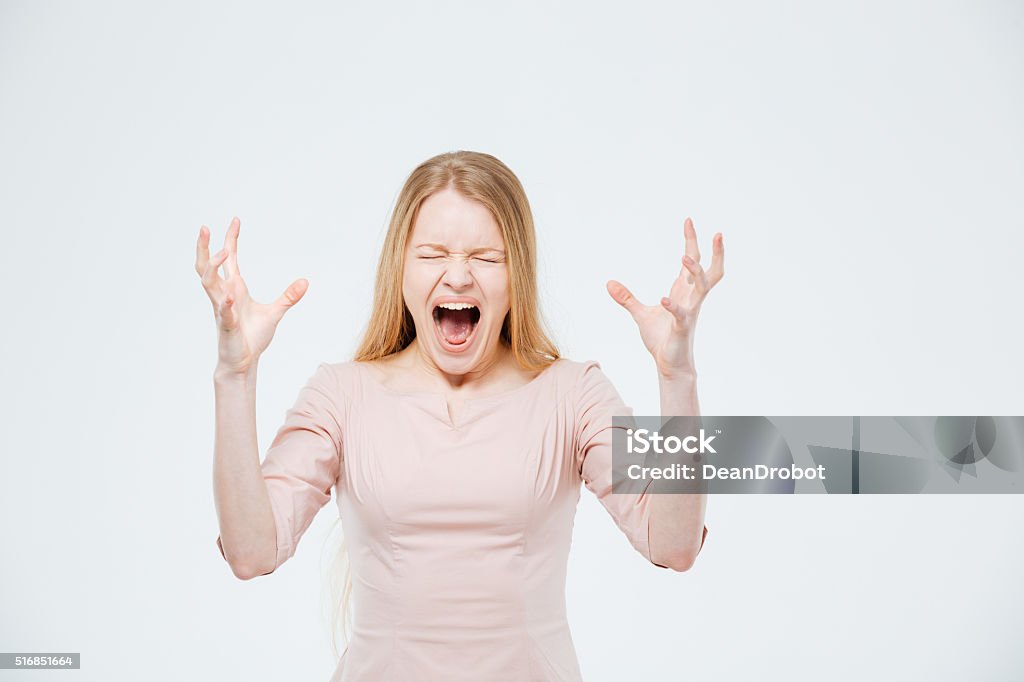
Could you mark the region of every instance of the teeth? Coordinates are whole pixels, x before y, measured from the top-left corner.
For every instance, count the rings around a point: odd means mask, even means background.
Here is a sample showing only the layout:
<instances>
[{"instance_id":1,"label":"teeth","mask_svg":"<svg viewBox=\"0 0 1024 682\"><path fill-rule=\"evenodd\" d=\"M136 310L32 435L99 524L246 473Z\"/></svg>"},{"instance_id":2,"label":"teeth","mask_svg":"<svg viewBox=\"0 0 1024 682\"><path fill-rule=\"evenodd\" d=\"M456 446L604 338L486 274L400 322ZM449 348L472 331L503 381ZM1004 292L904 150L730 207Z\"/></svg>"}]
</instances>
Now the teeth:
<instances>
[{"instance_id":1,"label":"teeth","mask_svg":"<svg viewBox=\"0 0 1024 682\"><path fill-rule=\"evenodd\" d=\"M459 303L442 303L437 307L453 310L459 310L473 308L477 307L468 303L457 302Z\"/></svg>"}]
</instances>

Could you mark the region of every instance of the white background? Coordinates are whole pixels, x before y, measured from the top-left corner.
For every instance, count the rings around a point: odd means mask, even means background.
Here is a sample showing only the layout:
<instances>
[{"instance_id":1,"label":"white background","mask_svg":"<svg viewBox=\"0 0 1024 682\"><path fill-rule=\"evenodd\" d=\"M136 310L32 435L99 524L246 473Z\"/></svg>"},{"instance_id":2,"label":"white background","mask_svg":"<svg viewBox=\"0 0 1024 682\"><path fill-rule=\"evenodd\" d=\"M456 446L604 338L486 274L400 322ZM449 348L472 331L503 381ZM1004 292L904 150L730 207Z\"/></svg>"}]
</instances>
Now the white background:
<instances>
[{"instance_id":1,"label":"white background","mask_svg":"<svg viewBox=\"0 0 1024 682\"><path fill-rule=\"evenodd\" d=\"M241 217L240 265L255 297L268 301L298 276L312 283L304 300L287 315L260 367L258 407L261 454L316 364L350 358L369 311L373 274L389 211L407 173L428 156L457 148L490 152L509 164L525 185L537 219L545 313L566 357L597 360L638 415L658 412L656 376L632 321L606 294L604 282L617 277L646 302L657 301L679 269L683 218L693 216L705 258L716 230L725 233L726 277L704 304L696 348L703 413L775 415L1024 414L1021 304L1024 243L1024 8L1014 2L898 3L456 3L116 3L0 2L0 287L3 297L0 513L5 549L0 568L0 651L82 652L80 672L0 672L2 679L175 680L327 680L334 666L320 614L319 556L336 513L333 500L317 518L292 559L270 577L239 582L217 552L212 486L214 323L192 263L199 225L211 225L216 251L233 214ZM645 564L585 489L570 562L567 599L585 680L1015 680L1024 667L1020 633L1024 625L1024 501L1015 496L719 496L709 500L707 544L692 571L679 574Z\"/></svg>"}]
</instances>

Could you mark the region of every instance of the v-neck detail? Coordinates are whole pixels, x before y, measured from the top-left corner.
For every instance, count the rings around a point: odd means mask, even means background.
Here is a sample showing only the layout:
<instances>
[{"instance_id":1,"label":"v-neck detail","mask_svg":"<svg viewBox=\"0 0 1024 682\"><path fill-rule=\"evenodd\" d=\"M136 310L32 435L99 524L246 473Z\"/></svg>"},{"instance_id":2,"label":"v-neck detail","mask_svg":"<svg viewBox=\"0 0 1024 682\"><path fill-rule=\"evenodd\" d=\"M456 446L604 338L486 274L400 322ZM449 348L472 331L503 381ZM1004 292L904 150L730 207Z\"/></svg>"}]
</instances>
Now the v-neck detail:
<instances>
[{"instance_id":1,"label":"v-neck detail","mask_svg":"<svg viewBox=\"0 0 1024 682\"><path fill-rule=\"evenodd\" d=\"M466 401L462 401L459 408L460 418L457 423L452 414L450 405L443 395L438 395L442 405L447 421L447 425L452 429L458 431L467 419L467 411L472 408Z\"/></svg>"},{"instance_id":2,"label":"v-neck detail","mask_svg":"<svg viewBox=\"0 0 1024 682\"><path fill-rule=\"evenodd\" d=\"M437 409L436 417L449 428L455 431L461 431L469 424L476 413L475 409L479 404L510 399L527 390L538 385L549 375L553 375L555 366L565 361L560 358L546 367L535 377L523 385L491 395L461 399L458 420L453 420L445 394L437 392L425 391L410 392L393 389L382 382L369 367L361 367L362 374L376 387L385 392L406 399L418 400ZM363 365L366 363L355 361L354 365Z\"/></svg>"}]
</instances>

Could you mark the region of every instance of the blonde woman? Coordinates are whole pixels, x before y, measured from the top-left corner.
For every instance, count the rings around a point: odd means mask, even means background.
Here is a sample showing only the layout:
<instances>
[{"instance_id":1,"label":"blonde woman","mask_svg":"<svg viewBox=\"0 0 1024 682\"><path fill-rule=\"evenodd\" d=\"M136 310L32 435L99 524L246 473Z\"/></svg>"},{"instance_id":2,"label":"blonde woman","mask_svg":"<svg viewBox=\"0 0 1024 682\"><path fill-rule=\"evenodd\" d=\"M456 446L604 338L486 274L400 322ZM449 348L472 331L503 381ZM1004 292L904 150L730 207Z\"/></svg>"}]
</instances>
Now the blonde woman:
<instances>
[{"instance_id":1,"label":"blonde woman","mask_svg":"<svg viewBox=\"0 0 1024 682\"><path fill-rule=\"evenodd\" d=\"M597 363L565 360L543 329L537 301L535 227L521 182L502 161L483 153L460 151L429 158L410 174L398 198L380 256L372 315L353 361L320 364L304 386L260 465L256 438L255 385L257 363L284 314L303 297L309 283L297 279L273 304L258 303L250 298L237 264L238 218L231 222L222 251L209 256L209 229L200 228L195 266L214 308L219 334L219 359L215 372L216 420L214 490L220 533L216 544L236 576L244 580L271 573L291 556L317 511L335 495L350 557L355 611L353 633L332 681L569 681L582 679L566 618L565 581L572 526L582 484L594 493L636 550L655 566L686 572L704 545L705 494L611 494L611 416L631 413ZM608 282L608 293L631 314L658 369L662 414L699 414L692 349L695 321L706 294L723 276L724 246L717 233L710 268L703 269L692 222L686 220L683 268L658 306L643 306L620 282Z\"/></svg>"}]
</instances>

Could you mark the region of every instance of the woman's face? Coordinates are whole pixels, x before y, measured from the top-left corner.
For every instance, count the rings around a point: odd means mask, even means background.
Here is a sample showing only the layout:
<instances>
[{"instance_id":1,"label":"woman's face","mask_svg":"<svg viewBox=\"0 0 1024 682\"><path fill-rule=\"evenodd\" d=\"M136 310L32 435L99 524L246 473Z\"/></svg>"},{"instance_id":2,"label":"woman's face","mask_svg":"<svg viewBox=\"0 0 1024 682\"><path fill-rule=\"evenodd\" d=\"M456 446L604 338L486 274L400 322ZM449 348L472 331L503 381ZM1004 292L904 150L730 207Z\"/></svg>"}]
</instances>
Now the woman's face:
<instances>
[{"instance_id":1,"label":"woman's face","mask_svg":"<svg viewBox=\"0 0 1024 682\"><path fill-rule=\"evenodd\" d=\"M450 187L429 196L422 204L406 248L403 278L403 296L414 321L419 348L445 374L465 374L495 360L503 322L510 309L509 283L505 249L499 226L488 208L478 202L466 198Z\"/></svg>"}]
</instances>

